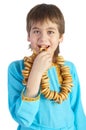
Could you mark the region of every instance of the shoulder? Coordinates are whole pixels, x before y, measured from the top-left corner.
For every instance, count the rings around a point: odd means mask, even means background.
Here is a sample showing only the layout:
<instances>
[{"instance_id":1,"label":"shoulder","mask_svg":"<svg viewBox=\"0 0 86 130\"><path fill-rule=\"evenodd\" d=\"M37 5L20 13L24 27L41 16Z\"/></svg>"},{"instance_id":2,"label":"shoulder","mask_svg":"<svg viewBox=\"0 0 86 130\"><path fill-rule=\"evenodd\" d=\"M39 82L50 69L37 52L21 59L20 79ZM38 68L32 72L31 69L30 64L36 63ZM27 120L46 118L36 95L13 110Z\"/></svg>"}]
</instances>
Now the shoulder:
<instances>
[{"instance_id":1,"label":"shoulder","mask_svg":"<svg viewBox=\"0 0 86 130\"><path fill-rule=\"evenodd\" d=\"M20 74L18 73L22 73L21 72L24 67L24 63L22 58L21 60L12 61L8 66L8 73L10 73L14 75L13 73Z\"/></svg>"},{"instance_id":2,"label":"shoulder","mask_svg":"<svg viewBox=\"0 0 86 130\"><path fill-rule=\"evenodd\" d=\"M19 68L17 69L22 68L24 67L23 60L24 59L20 60L13 61L9 64L8 69Z\"/></svg>"},{"instance_id":3,"label":"shoulder","mask_svg":"<svg viewBox=\"0 0 86 130\"><path fill-rule=\"evenodd\" d=\"M65 65L69 65L67 66L71 67L75 66L73 62L69 61L66 60L65 63Z\"/></svg>"},{"instance_id":4,"label":"shoulder","mask_svg":"<svg viewBox=\"0 0 86 130\"><path fill-rule=\"evenodd\" d=\"M76 67L74 63L70 61L65 61L65 65L67 65L70 69L71 73L76 73L77 72Z\"/></svg>"},{"instance_id":5,"label":"shoulder","mask_svg":"<svg viewBox=\"0 0 86 130\"><path fill-rule=\"evenodd\" d=\"M71 68L76 68L74 63L70 61L65 61L65 65L69 66Z\"/></svg>"}]
</instances>

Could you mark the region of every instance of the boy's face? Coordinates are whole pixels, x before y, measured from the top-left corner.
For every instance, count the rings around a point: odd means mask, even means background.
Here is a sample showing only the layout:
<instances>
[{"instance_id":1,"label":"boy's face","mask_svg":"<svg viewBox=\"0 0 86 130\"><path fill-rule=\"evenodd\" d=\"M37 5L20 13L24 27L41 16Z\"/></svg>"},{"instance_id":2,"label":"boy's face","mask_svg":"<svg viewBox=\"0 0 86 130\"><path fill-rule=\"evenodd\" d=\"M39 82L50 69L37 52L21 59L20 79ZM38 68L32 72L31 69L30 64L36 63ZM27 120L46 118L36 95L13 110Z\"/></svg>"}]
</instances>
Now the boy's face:
<instances>
[{"instance_id":1,"label":"boy's face","mask_svg":"<svg viewBox=\"0 0 86 130\"><path fill-rule=\"evenodd\" d=\"M47 51L51 53L53 55L56 49L60 42L62 42L63 38L63 35L61 36L58 31L58 28L56 23L53 23L49 20L46 21L42 23L38 22L33 24L31 28L30 33L28 37L28 41L30 41L31 45L31 49L37 51L35 52L39 52L40 48L44 48L46 49L47 47Z\"/></svg>"}]
</instances>

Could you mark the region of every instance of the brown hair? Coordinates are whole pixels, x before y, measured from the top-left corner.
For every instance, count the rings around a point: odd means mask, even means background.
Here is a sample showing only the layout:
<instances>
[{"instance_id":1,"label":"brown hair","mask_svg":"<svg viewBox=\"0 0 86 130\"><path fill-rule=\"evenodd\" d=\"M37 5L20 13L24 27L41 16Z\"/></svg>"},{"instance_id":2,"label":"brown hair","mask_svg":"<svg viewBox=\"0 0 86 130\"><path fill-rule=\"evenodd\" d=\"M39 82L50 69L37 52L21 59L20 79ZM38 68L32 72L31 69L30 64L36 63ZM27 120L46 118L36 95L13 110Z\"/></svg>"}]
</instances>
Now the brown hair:
<instances>
[{"instance_id":1,"label":"brown hair","mask_svg":"<svg viewBox=\"0 0 86 130\"><path fill-rule=\"evenodd\" d=\"M60 35L64 34L65 30L65 24L64 17L62 13L59 8L55 5L49 4L39 4L35 6L29 11L28 15L27 13L26 24L26 29L28 33L28 35L29 35L31 28L32 24L41 21L39 22L43 22L48 19L52 22L57 24ZM58 48L56 50L55 55L58 55L59 51L59 45Z\"/></svg>"}]
</instances>

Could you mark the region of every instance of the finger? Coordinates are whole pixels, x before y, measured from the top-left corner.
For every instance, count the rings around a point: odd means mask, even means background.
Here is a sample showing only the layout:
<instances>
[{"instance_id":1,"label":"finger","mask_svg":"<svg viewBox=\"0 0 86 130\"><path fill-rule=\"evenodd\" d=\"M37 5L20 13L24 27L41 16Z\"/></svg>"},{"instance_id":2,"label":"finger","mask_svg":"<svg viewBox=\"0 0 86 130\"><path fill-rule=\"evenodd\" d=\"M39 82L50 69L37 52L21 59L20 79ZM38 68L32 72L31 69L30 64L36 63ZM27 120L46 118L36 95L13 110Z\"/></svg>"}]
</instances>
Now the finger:
<instances>
[{"instance_id":1,"label":"finger","mask_svg":"<svg viewBox=\"0 0 86 130\"><path fill-rule=\"evenodd\" d=\"M49 53L45 51L42 52L37 55L42 58L43 57L47 57L45 58L49 57L47 58L51 57L50 53Z\"/></svg>"}]
</instances>

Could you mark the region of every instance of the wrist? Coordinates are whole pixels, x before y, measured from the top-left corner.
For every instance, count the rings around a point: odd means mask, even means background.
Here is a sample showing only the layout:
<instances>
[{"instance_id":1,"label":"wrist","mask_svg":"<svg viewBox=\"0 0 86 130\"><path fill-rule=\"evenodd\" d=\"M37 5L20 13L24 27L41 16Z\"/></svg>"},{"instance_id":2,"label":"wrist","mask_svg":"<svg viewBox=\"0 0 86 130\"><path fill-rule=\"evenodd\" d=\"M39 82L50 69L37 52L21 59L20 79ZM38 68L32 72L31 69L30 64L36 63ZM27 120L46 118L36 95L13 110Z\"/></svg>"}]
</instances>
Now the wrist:
<instances>
[{"instance_id":1,"label":"wrist","mask_svg":"<svg viewBox=\"0 0 86 130\"><path fill-rule=\"evenodd\" d=\"M31 89L28 87L27 87L25 92L25 96L29 98L34 98L38 96L39 92L39 90L34 90L32 87Z\"/></svg>"},{"instance_id":2,"label":"wrist","mask_svg":"<svg viewBox=\"0 0 86 130\"><path fill-rule=\"evenodd\" d=\"M26 94L26 90L25 88L22 92L22 100L27 101L36 101L40 99L40 94L36 95L38 96L32 97L28 97Z\"/></svg>"}]
</instances>

